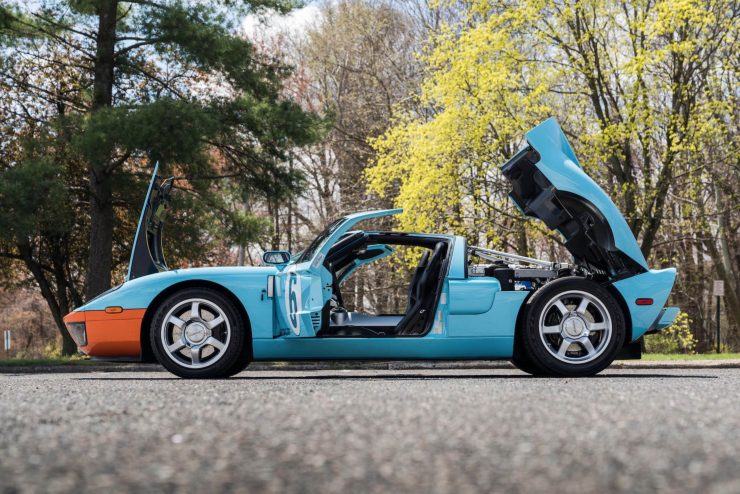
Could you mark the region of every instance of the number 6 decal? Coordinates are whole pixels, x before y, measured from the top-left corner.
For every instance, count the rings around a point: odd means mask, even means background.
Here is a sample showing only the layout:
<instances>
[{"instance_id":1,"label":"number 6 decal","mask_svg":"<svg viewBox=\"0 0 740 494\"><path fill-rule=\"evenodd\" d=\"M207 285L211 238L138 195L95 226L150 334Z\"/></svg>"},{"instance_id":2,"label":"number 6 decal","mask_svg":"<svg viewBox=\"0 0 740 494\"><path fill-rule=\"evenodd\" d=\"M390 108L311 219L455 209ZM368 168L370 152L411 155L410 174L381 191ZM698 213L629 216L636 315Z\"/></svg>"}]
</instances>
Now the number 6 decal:
<instances>
[{"instance_id":1,"label":"number 6 decal","mask_svg":"<svg viewBox=\"0 0 740 494\"><path fill-rule=\"evenodd\" d=\"M293 272L289 272L285 288L285 306L289 326L295 335L300 335L300 320L299 311L302 306L301 289L301 276Z\"/></svg>"}]
</instances>

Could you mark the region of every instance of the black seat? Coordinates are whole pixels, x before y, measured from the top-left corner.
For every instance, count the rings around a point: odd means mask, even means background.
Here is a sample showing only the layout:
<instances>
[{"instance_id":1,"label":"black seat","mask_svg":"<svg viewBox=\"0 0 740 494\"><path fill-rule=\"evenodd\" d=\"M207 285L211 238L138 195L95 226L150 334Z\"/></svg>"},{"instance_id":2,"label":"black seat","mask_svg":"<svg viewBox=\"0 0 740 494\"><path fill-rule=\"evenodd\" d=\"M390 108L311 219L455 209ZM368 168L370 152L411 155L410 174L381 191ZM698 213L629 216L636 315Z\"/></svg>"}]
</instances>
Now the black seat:
<instances>
[{"instance_id":1,"label":"black seat","mask_svg":"<svg viewBox=\"0 0 740 494\"><path fill-rule=\"evenodd\" d=\"M405 312L408 312L419 298L419 284L423 273L427 266L431 250L425 250L417 266L413 275L409 286L407 306Z\"/></svg>"},{"instance_id":2,"label":"black seat","mask_svg":"<svg viewBox=\"0 0 740 494\"><path fill-rule=\"evenodd\" d=\"M397 326L396 331L396 335L416 335L424 333L426 329L429 317L433 315L433 304L436 297L436 289L438 285L442 264L445 258L446 244L443 242L438 242L435 246L434 250L430 257L426 267L421 274L417 283L416 296L414 302Z\"/></svg>"}]
</instances>

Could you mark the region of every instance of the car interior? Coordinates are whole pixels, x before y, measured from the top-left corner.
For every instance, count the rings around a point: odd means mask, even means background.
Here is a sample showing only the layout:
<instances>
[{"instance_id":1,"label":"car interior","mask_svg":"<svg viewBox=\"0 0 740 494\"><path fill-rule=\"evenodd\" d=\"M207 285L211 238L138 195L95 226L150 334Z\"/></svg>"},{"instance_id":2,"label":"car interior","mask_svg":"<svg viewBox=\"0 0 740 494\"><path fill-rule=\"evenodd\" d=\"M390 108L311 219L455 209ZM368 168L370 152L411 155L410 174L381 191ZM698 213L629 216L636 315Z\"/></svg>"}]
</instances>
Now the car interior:
<instances>
[{"instance_id":1,"label":"car interior","mask_svg":"<svg viewBox=\"0 0 740 494\"><path fill-rule=\"evenodd\" d=\"M323 263L332 275L333 296L324 308L323 323L317 337L376 337L423 336L431 329L437 304L448 265L451 241L449 237L438 235L416 235L394 232L375 232L353 231L345 234L329 251ZM361 266L378 260L393 253L393 246L401 245L423 248L421 259L413 272L408 288L405 313L395 315L373 315L346 309L342 296L342 283Z\"/></svg>"}]
</instances>

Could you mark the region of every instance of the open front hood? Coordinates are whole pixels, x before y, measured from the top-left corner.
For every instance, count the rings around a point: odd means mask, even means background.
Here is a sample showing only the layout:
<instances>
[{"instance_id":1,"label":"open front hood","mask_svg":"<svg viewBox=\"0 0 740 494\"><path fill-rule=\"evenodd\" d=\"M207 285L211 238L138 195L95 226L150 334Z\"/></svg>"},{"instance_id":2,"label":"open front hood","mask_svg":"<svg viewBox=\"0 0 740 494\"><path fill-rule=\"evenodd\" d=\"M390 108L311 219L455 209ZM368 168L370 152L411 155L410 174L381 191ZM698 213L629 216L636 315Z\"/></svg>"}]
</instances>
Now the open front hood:
<instances>
[{"instance_id":1,"label":"open front hood","mask_svg":"<svg viewBox=\"0 0 740 494\"><path fill-rule=\"evenodd\" d=\"M162 246L162 231L172 186L173 178L163 179L157 176L158 166L156 164L152 177L141 214L135 237L126 282L140 277L168 270L164 257Z\"/></svg>"},{"instance_id":2,"label":"open front hood","mask_svg":"<svg viewBox=\"0 0 740 494\"><path fill-rule=\"evenodd\" d=\"M619 210L606 193L584 172L555 118L549 118L526 134L528 146L502 166L503 175L513 184L510 197L525 215L542 220L548 227L561 233L565 239L565 245L574 257L576 262L593 272L613 278L644 272L649 268L635 238Z\"/></svg>"}]
</instances>

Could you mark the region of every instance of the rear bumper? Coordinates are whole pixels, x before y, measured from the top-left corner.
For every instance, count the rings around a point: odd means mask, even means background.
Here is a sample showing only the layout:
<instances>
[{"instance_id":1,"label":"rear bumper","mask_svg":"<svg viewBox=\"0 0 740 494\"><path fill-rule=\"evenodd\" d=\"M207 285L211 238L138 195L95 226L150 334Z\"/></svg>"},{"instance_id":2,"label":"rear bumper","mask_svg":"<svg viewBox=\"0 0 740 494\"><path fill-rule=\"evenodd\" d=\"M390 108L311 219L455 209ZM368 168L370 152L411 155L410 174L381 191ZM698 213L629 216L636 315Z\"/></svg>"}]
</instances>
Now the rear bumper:
<instances>
[{"instance_id":1,"label":"rear bumper","mask_svg":"<svg viewBox=\"0 0 740 494\"><path fill-rule=\"evenodd\" d=\"M631 341L635 341L648 331L654 329L661 316L663 308L667 301L673 286L676 276L675 267L661 270L652 270L614 282L612 286L618 291L627 307L632 329Z\"/></svg>"},{"instance_id":2,"label":"rear bumper","mask_svg":"<svg viewBox=\"0 0 740 494\"><path fill-rule=\"evenodd\" d=\"M652 334L656 333L665 328L671 325L675 320L680 310L678 307L664 307L661 311L655 321L648 330L645 334Z\"/></svg>"},{"instance_id":3,"label":"rear bumper","mask_svg":"<svg viewBox=\"0 0 740 494\"><path fill-rule=\"evenodd\" d=\"M657 318L650 328L645 334L652 334L656 333L672 324L676 318L680 310L678 307L665 307L660 312ZM625 345L616 356L615 360L636 360L641 359L642 351L642 340L638 339Z\"/></svg>"},{"instance_id":4,"label":"rear bumper","mask_svg":"<svg viewBox=\"0 0 740 494\"><path fill-rule=\"evenodd\" d=\"M104 310L92 311L76 311L65 316L64 321L80 352L96 357L108 357L139 358L141 353L141 325L146 309L128 309L117 313L108 313Z\"/></svg>"}]
</instances>

